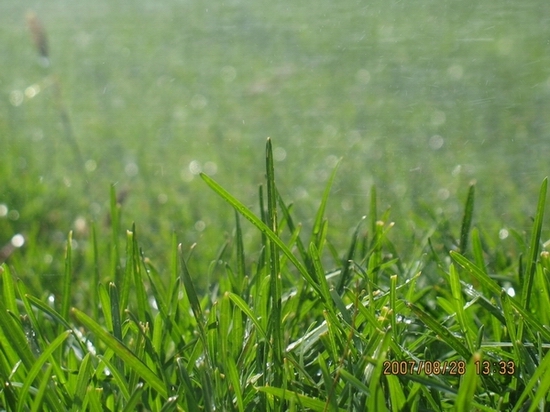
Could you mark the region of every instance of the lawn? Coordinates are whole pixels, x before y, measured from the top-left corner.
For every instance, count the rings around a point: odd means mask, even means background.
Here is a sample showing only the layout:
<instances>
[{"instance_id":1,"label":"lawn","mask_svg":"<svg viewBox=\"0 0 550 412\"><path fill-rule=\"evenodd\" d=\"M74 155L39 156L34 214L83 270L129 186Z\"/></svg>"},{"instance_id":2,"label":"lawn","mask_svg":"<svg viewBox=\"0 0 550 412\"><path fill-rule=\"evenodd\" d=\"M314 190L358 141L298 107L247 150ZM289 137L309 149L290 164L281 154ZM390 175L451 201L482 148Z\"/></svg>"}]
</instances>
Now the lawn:
<instances>
[{"instance_id":1,"label":"lawn","mask_svg":"<svg viewBox=\"0 0 550 412\"><path fill-rule=\"evenodd\" d=\"M218 2L206 5L195 1L58 2L7 2L0 7L2 43L0 82L0 227L2 311L0 330L0 406L7 410L80 410L101 405L109 410L385 410L545 410L550 382L548 378L549 313L546 189L550 96L548 5L544 2L374 2ZM47 66L32 43L30 9L45 27L49 45Z\"/></svg>"}]
</instances>

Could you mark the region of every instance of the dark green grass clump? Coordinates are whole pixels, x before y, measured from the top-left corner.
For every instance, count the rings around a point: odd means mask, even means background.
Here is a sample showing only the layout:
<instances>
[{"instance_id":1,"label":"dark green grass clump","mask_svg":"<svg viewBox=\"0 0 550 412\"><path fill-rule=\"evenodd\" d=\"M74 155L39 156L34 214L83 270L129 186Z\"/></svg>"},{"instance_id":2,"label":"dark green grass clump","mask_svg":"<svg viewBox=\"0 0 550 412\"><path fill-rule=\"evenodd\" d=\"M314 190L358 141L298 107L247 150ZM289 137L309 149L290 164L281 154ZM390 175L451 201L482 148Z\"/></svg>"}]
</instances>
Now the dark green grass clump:
<instances>
[{"instance_id":1,"label":"dark green grass clump","mask_svg":"<svg viewBox=\"0 0 550 412\"><path fill-rule=\"evenodd\" d=\"M224 272L206 294L197 293L196 282L205 273L194 273L192 249L172 241L171 268L158 269L139 247L135 226L126 233L126 251L119 244L117 196L112 190L111 224L113 231L104 255L92 228L84 265L89 268L89 307L72 307L79 289L73 278L72 238L68 239L62 292L57 296L34 296L6 263L1 267L0 288L0 408L9 411L44 410L56 411L79 410L281 411L288 410L339 411L547 410L550 382L548 346L550 341L549 255L540 239L548 181L542 183L530 240L523 242L520 234L515 233L524 250L520 256L502 260L498 246L487 244L480 230L473 226L474 186L470 186L459 236L454 238L450 231L435 233L414 245L416 256L401 255L393 245L388 211L379 216L374 187L368 216L358 224L342 257L337 254L324 213L334 175L330 178L308 236L303 235L300 224L293 220L292 205L286 204L276 188L271 143L268 139L266 154L266 185L259 188L259 217L206 175L201 176L208 186L235 209L235 232L224 244L210 267ZM241 225L242 216L261 233L256 250L245 250Z\"/></svg>"}]
</instances>

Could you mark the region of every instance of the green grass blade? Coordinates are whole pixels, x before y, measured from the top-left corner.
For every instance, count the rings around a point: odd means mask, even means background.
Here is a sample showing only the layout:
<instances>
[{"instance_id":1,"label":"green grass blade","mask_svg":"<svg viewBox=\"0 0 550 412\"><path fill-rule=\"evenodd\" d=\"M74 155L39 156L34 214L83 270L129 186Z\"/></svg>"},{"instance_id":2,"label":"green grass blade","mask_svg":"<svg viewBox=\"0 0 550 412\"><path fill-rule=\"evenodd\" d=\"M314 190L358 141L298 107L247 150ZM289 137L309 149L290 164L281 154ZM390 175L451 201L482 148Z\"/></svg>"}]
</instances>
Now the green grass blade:
<instances>
[{"instance_id":1,"label":"green grass blade","mask_svg":"<svg viewBox=\"0 0 550 412\"><path fill-rule=\"evenodd\" d=\"M107 330L114 334L113 315L111 305L111 299L107 290L104 285L100 283L98 286L98 295L101 306L102 311Z\"/></svg>"},{"instance_id":2,"label":"green grass blade","mask_svg":"<svg viewBox=\"0 0 550 412\"><path fill-rule=\"evenodd\" d=\"M100 272L98 244L97 239L96 226L95 222L92 222L91 227L91 240L93 251L93 255L94 267L92 279L89 286L90 288L90 297L92 304L92 313L94 319L98 319L99 313L99 299L98 290L100 279Z\"/></svg>"},{"instance_id":3,"label":"green grass blade","mask_svg":"<svg viewBox=\"0 0 550 412\"><path fill-rule=\"evenodd\" d=\"M387 375L385 376L388 386L389 396L391 403L393 412L404 411L407 401L405 395L403 391L403 387L399 379L396 375Z\"/></svg>"},{"instance_id":4,"label":"green grass blade","mask_svg":"<svg viewBox=\"0 0 550 412\"><path fill-rule=\"evenodd\" d=\"M243 204L231 195L216 182L212 179L203 173L199 174L207 184L227 202L232 206L242 215L254 225L263 234L273 242L274 242L290 261L298 270L303 277L307 280L311 287L321 295L321 293L318 286L308 272L304 265L298 261L291 251L275 233L263 222L258 218Z\"/></svg>"},{"instance_id":5,"label":"green grass blade","mask_svg":"<svg viewBox=\"0 0 550 412\"><path fill-rule=\"evenodd\" d=\"M182 282L184 286L186 292L194 315L199 325L203 325L204 320L203 319L202 311L199 300L190 275L184 256L183 257L182 245L178 245L180 257L181 273Z\"/></svg>"},{"instance_id":6,"label":"green grass blade","mask_svg":"<svg viewBox=\"0 0 550 412\"><path fill-rule=\"evenodd\" d=\"M451 251L450 254L453 259L461 266L465 269L469 271L480 283L483 286L492 293L498 296L501 292L502 288L481 269L462 255L455 251Z\"/></svg>"},{"instance_id":7,"label":"green grass blade","mask_svg":"<svg viewBox=\"0 0 550 412\"><path fill-rule=\"evenodd\" d=\"M306 249L301 239L298 235L301 229L301 225L295 225L292 217L290 213L290 205L288 208L280 195L278 195L278 203L281 210L284 218L288 225L290 231L294 239L294 234L296 234L295 241L298 252L302 259L308 269L310 268L309 256L307 254Z\"/></svg>"},{"instance_id":8,"label":"green grass blade","mask_svg":"<svg viewBox=\"0 0 550 412\"><path fill-rule=\"evenodd\" d=\"M486 273L485 264L483 256L483 251L479 231L475 226L472 230L472 245L475 263L480 269Z\"/></svg>"},{"instance_id":9,"label":"green grass blade","mask_svg":"<svg viewBox=\"0 0 550 412\"><path fill-rule=\"evenodd\" d=\"M147 298L147 294L145 290L145 286L143 274L144 265L143 260L140 256L140 252L137 240L135 222L132 226L132 248L131 246L132 256L131 254L134 277L134 285L137 302L137 312L140 319L146 319L146 315L149 311L149 304Z\"/></svg>"},{"instance_id":10,"label":"green grass blade","mask_svg":"<svg viewBox=\"0 0 550 412\"><path fill-rule=\"evenodd\" d=\"M309 397L287 389L265 386L267 387L256 387L257 390L287 401L291 402L293 401L300 405L304 408L314 411L322 412L326 411L326 402L316 398ZM335 411L345 412L345 409L339 408Z\"/></svg>"},{"instance_id":11,"label":"green grass blade","mask_svg":"<svg viewBox=\"0 0 550 412\"><path fill-rule=\"evenodd\" d=\"M246 302L239 296L231 292L227 292L227 295L233 302L252 322L256 326L257 330L263 339L267 339L267 334L266 332L257 318L248 306Z\"/></svg>"},{"instance_id":12,"label":"green grass blade","mask_svg":"<svg viewBox=\"0 0 550 412\"><path fill-rule=\"evenodd\" d=\"M63 276L62 298L61 315L64 319L68 319L71 302L72 280L72 231L70 231L68 236L66 248L64 278Z\"/></svg>"},{"instance_id":13,"label":"green grass blade","mask_svg":"<svg viewBox=\"0 0 550 412\"><path fill-rule=\"evenodd\" d=\"M481 355L476 352L468 362L466 368L466 373L462 376L455 405L456 411L468 411L472 410L471 402L473 401L479 377L478 373L476 371L475 363L481 361Z\"/></svg>"},{"instance_id":14,"label":"green grass blade","mask_svg":"<svg viewBox=\"0 0 550 412\"><path fill-rule=\"evenodd\" d=\"M371 375L369 381L369 390L371 395L367 400L368 410L379 411L387 411L386 400L381 380L383 369L383 363L386 358L391 339L391 334L380 331L376 340L379 340L377 347L374 353L375 363L374 365L368 365L371 369Z\"/></svg>"},{"instance_id":15,"label":"green grass blade","mask_svg":"<svg viewBox=\"0 0 550 412\"><path fill-rule=\"evenodd\" d=\"M242 281L246 276L245 256L244 252L243 235L238 212L235 209L236 233L237 260L237 273L239 281L243 282Z\"/></svg>"},{"instance_id":16,"label":"green grass blade","mask_svg":"<svg viewBox=\"0 0 550 412\"><path fill-rule=\"evenodd\" d=\"M531 407L528 411L535 411L538 407L541 400L546 396L547 396L550 389L550 352L548 352L541 361L533 376L532 374L522 393L518 399L514 408L513 407L513 412L517 412L524 409L523 408L528 397L532 397ZM532 398L535 387L537 387L534 398L533 396Z\"/></svg>"},{"instance_id":17,"label":"green grass blade","mask_svg":"<svg viewBox=\"0 0 550 412\"><path fill-rule=\"evenodd\" d=\"M48 315L64 329L67 330L72 329L72 327L67 320L63 318L60 314L41 300L35 297L30 295L26 295L26 297L31 304L39 310Z\"/></svg>"},{"instance_id":18,"label":"green grass blade","mask_svg":"<svg viewBox=\"0 0 550 412\"><path fill-rule=\"evenodd\" d=\"M315 239L318 249L320 246L317 237L321 230L322 225L324 218L326 207L330 193L341 159L339 159L330 176L326 186L325 187L321 201L315 217L312 234L313 239Z\"/></svg>"},{"instance_id":19,"label":"green grass blade","mask_svg":"<svg viewBox=\"0 0 550 412\"><path fill-rule=\"evenodd\" d=\"M44 410L43 399L45 398L50 401L48 405L51 410L60 412L63 411L63 406L60 404L58 399L51 399L53 394L50 387L51 377L53 367L50 363L46 368L44 372L43 377L38 388L34 401L32 405L31 412L39 412Z\"/></svg>"},{"instance_id":20,"label":"green grass blade","mask_svg":"<svg viewBox=\"0 0 550 412\"><path fill-rule=\"evenodd\" d=\"M342 271L337 287L337 291L341 294L347 282L352 271L351 269L352 267L351 263L354 258L357 241L361 225L366 218L365 215L356 227L352 237L352 241L349 248L345 259L342 263Z\"/></svg>"},{"instance_id":21,"label":"green grass blade","mask_svg":"<svg viewBox=\"0 0 550 412\"><path fill-rule=\"evenodd\" d=\"M0 327L2 334L0 334L0 344L4 351L9 355L17 354L17 358L10 357L10 362L14 365L19 358L28 370L31 368L35 361L34 357L21 326L15 321L13 317L8 315L8 311L3 308L0 302Z\"/></svg>"},{"instance_id":22,"label":"green grass blade","mask_svg":"<svg viewBox=\"0 0 550 412\"><path fill-rule=\"evenodd\" d=\"M109 299L110 303L108 307L110 308L111 315L112 329L113 336L121 342L123 341L122 330L121 313L121 309L119 305L119 300L117 288L115 284L111 282L109 285Z\"/></svg>"},{"instance_id":23,"label":"green grass blade","mask_svg":"<svg viewBox=\"0 0 550 412\"><path fill-rule=\"evenodd\" d=\"M435 335L438 335L441 340L445 342L464 359L470 359L471 354L467 347L462 344L451 332L450 330L445 327L436 319L417 306L411 303L407 303L407 307L414 312L414 313L427 327L433 331Z\"/></svg>"},{"instance_id":24,"label":"green grass blade","mask_svg":"<svg viewBox=\"0 0 550 412\"><path fill-rule=\"evenodd\" d=\"M125 374L109 359L111 354L103 356L99 355L98 357L102 363L106 365L109 370L111 376L122 396L125 400L130 398L129 386Z\"/></svg>"},{"instance_id":25,"label":"green grass blade","mask_svg":"<svg viewBox=\"0 0 550 412\"><path fill-rule=\"evenodd\" d=\"M4 308L19 316L19 312L16 301L15 292L15 288L14 281L8 266L2 265L0 267L0 284L2 288L2 293L4 301Z\"/></svg>"},{"instance_id":26,"label":"green grass blade","mask_svg":"<svg viewBox=\"0 0 550 412\"><path fill-rule=\"evenodd\" d=\"M316 279L318 283L321 293L321 297L324 302L325 308L333 313L334 311L332 303L332 299L330 293L330 289L323 269L318 250L317 249L315 243L311 242L309 248L309 252L313 265L315 271Z\"/></svg>"},{"instance_id":27,"label":"green grass blade","mask_svg":"<svg viewBox=\"0 0 550 412\"><path fill-rule=\"evenodd\" d=\"M375 185L372 185L371 190L370 212L370 226L371 234L373 237L377 230L377 223L378 219L377 214L377 190Z\"/></svg>"},{"instance_id":28,"label":"green grass blade","mask_svg":"<svg viewBox=\"0 0 550 412\"><path fill-rule=\"evenodd\" d=\"M111 184L110 189L110 213L111 235L111 271L112 277L117 285L121 285L121 278L122 274L120 268L120 257L119 234L120 207L117 200L115 184Z\"/></svg>"},{"instance_id":29,"label":"green grass blade","mask_svg":"<svg viewBox=\"0 0 550 412\"><path fill-rule=\"evenodd\" d=\"M346 370L342 368L339 372L342 378L350 384L360 393L362 393L366 395L370 395L370 391L368 387L356 377Z\"/></svg>"},{"instance_id":30,"label":"green grass blade","mask_svg":"<svg viewBox=\"0 0 550 412\"><path fill-rule=\"evenodd\" d=\"M282 320L282 284L279 263L279 250L276 243L270 240L270 259L269 263L271 284L270 289L271 301L270 320L272 340L273 361L272 365L274 374L273 385L278 387L282 384L283 364L283 351L284 345L283 341ZM273 234L278 237L277 198L277 194L275 186L275 179L271 139L268 137L266 145L266 165L267 187L268 219L269 226Z\"/></svg>"},{"instance_id":31,"label":"green grass blade","mask_svg":"<svg viewBox=\"0 0 550 412\"><path fill-rule=\"evenodd\" d=\"M142 398L143 394L145 391L145 385L141 382L139 382L132 391L131 395L124 407L123 412L134 412L137 410Z\"/></svg>"},{"instance_id":32,"label":"green grass blade","mask_svg":"<svg viewBox=\"0 0 550 412\"><path fill-rule=\"evenodd\" d=\"M528 310L530 305L532 288L537 260L544 214L544 210L547 192L547 187L548 179L545 178L541 186L537 205L537 209L534 221L529 249L529 254L525 276L526 278L522 280L522 286L521 303L524 308ZM520 332L519 334L520 340L522 335L520 326Z\"/></svg>"},{"instance_id":33,"label":"green grass blade","mask_svg":"<svg viewBox=\"0 0 550 412\"><path fill-rule=\"evenodd\" d=\"M493 280L487 276L487 274L466 258L457 252L451 251L450 254L453 259L464 268L474 275L477 280L486 288L496 295L501 296L506 296L510 303L521 317L522 320L526 322L543 336L550 341L550 331L545 327L533 316L527 312L521 304L515 299L507 296L506 292ZM498 316L501 320L503 319L499 316ZM519 332L518 334L518 340L519 338Z\"/></svg>"},{"instance_id":34,"label":"green grass blade","mask_svg":"<svg viewBox=\"0 0 550 412\"><path fill-rule=\"evenodd\" d=\"M460 240L460 253L463 254L466 252L467 248L468 238L472 220L473 215L474 203L475 189L475 185L471 184L469 189L464 212L461 229Z\"/></svg>"},{"instance_id":35,"label":"green grass blade","mask_svg":"<svg viewBox=\"0 0 550 412\"><path fill-rule=\"evenodd\" d=\"M181 390L183 391L186 397L187 403L187 410L190 412L199 412L200 410L199 406L194 394L194 391L192 382L185 366L181 357L176 360L178 376L179 376L181 382L182 388Z\"/></svg>"},{"instance_id":36,"label":"green grass blade","mask_svg":"<svg viewBox=\"0 0 550 412\"><path fill-rule=\"evenodd\" d=\"M133 232L126 230L126 255L124 273L115 284L119 291L119 307L120 311L127 309L129 305L129 300L131 284L134 279L134 270L135 268L133 262ZM122 315L122 312L119 313Z\"/></svg>"},{"instance_id":37,"label":"green grass blade","mask_svg":"<svg viewBox=\"0 0 550 412\"><path fill-rule=\"evenodd\" d=\"M156 374L152 371L123 344L102 328L99 324L84 313L73 307L72 313L76 319L92 332L119 357L125 362L125 365L137 373L145 382L159 393L163 398L167 398L167 389L163 382L158 378Z\"/></svg>"},{"instance_id":38,"label":"green grass blade","mask_svg":"<svg viewBox=\"0 0 550 412\"><path fill-rule=\"evenodd\" d=\"M48 346L34 363L25 377L25 381L21 389L20 398L25 400L28 396L28 393L31 386L34 381L38 376L42 370L42 368L52 355L59 346L61 346L71 333L71 331L66 331L62 333L54 340ZM18 412L22 412L24 409L24 405L25 404L21 403L18 408ZM41 379L45 379L44 375Z\"/></svg>"},{"instance_id":39,"label":"green grass blade","mask_svg":"<svg viewBox=\"0 0 550 412\"><path fill-rule=\"evenodd\" d=\"M82 410L82 406L84 402L86 395L88 386L92 377L94 370L92 363L91 357L91 353L87 353L82 360L79 366L78 374L76 384L76 389L74 394L74 398L75 402L72 410L75 411Z\"/></svg>"},{"instance_id":40,"label":"green grass blade","mask_svg":"<svg viewBox=\"0 0 550 412\"><path fill-rule=\"evenodd\" d=\"M464 304L461 285L459 276L455 266L451 263L449 271L450 280L452 297L453 297L453 304L459 325L460 325L461 331L464 336L469 350L472 352L474 351L473 342L470 335L468 325L466 319L466 314L464 308Z\"/></svg>"},{"instance_id":41,"label":"green grass blade","mask_svg":"<svg viewBox=\"0 0 550 412\"><path fill-rule=\"evenodd\" d=\"M397 300L396 293L398 277L397 275L392 275L390 278L390 318L391 330L395 342L399 342L400 338L399 337L399 332L397 328Z\"/></svg>"}]
</instances>

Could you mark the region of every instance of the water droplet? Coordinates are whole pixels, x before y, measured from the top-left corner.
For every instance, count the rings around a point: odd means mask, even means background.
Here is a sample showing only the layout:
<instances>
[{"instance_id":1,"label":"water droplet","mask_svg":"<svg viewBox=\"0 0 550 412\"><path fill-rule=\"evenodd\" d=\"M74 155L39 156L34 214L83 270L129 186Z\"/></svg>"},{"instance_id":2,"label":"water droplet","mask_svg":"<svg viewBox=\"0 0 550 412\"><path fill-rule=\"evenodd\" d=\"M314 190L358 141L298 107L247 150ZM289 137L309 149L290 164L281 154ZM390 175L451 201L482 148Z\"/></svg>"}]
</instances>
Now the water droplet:
<instances>
[{"instance_id":1,"label":"water droplet","mask_svg":"<svg viewBox=\"0 0 550 412\"><path fill-rule=\"evenodd\" d=\"M11 240L11 244L15 247L18 248L23 246L25 242L23 235L19 234L17 234L13 236Z\"/></svg>"},{"instance_id":2,"label":"water droplet","mask_svg":"<svg viewBox=\"0 0 550 412\"><path fill-rule=\"evenodd\" d=\"M202 168L200 162L196 160L194 160L190 162L189 167L189 171L194 175L198 175L200 172L201 174Z\"/></svg>"},{"instance_id":3,"label":"water droplet","mask_svg":"<svg viewBox=\"0 0 550 412\"><path fill-rule=\"evenodd\" d=\"M435 135L430 138L429 145L433 150L438 150L442 147L444 143L444 139L439 135Z\"/></svg>"},{"instance_id":4,"label":"water droplet","mask_svg":"<svg viewBox=\"0 0 550 412\"><path fill-rule=\"evenodd\" d=\"M507 229L506 228L502 228L499 232L499 238L502 240L506 239L509 235L509 233Z\"/></svg>"},{"instance_id":5,"label":"water droplet","mask_svg":"<svg viewBox=\"0 0 550 412\"><path fill-rule=\"evenodd\" d=\"M206 227L206 223L204 221L200 220L196 222L194 226L197 231L202 232Z\"/></svg>"},{"instance_id":6,"label":"water droplet","mask_svg":"<svg viewBox=\"0 0 550 412\"><path fill-rule=\"evenodd\" d=\"M85 161L85 168L88 172L92 172L96 170L97 166L97 162L92 159Z\"/></svg>"}]
</instances>

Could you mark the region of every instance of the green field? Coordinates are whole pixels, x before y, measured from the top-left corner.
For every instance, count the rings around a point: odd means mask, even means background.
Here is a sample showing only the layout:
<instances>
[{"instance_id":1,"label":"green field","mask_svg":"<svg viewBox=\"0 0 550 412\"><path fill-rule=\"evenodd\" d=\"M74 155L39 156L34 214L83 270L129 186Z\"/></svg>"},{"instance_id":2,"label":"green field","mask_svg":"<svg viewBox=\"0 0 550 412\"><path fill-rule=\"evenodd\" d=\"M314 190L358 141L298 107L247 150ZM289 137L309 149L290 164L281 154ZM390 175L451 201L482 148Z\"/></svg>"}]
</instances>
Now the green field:
<instances>
[{"instance_id":1,"label":"green field","mask_svg":"<svg viewBox=\"0 0 550 412\"><path fill-rule=\"evenodd\" d=\"M155 372L157 354L167 366L165 375L155 378L118 364L125 356L93 333L122 376L116 387L145 382L143 394L134 405L122 390L110 388L99 400L111 410L142 404L146 410L163 404L183 410L234 409L308 409L384 410L371 399L384 392L393 411L403 398L411 410L451 410L470 396L467 388L455 394L458 381L452 378L423 382L401 378L376 379L346 365L376 366L374 352L418 359L465 359L479 350L478 342L507 342L487 356L521 362L522 374L510 379L469 380L477 409L486 403L491 410L512 410L523 391L544 410L548 378L529 388L547 351L548 315L531 324L535 313L548 309L548 262L538 257L550 235L537 199L548 168L550 145L550 4L541 0L521 2L486 0L479 2L326 1L149 1L9 1L0 4L0 237L5 309L18 314L31 303L10 289L7 273L22 279L27 289L73 324L83 325L82 316L69 317L70 306L90 315L115 336L128 343L138 334L126 316L124 331L115 331L104 308L114 303L108 284L115 281L122 300L141 322L182 322L165 347L147 346L144 363ZM270 223L269 198L264 155L267 136L271 138L282 240L314 278L308 280L273 239L241 217L242 233L236 229L234 209L199 176L201 172L211 177L255 214ZM193 328L221 326L240 336L228 322L256 330L256 351L265 350L273 363L292 358L291 366L264 373L251 367L250 353L215 341L208 331L192 332ZM185 305L167 299L167 314L143 299L175 291L180 266L175 249L180 242L203 313L197 313L185 275ZM276 309L281 288L296 299L299 308L284 306L278 320L289 334L278 337L273 318L258 326L237 310L237 298L229 298L225 291L240 295L259 318ZM365 336L392 325L391 341L351 337L354 327L345 308L375 297L370 287L383 292L371 314L354 312ZM208 359L210 370L186 366L190 385L171 394L196 393L165 404L179 372L174 359L197 360L203 343L206 358L222 351L222 359ZM25 20L32 9L47 31L49 65L42 65ZM238 359L243 393L235 389L236 382L209 396L204 383L230 371ZM141 278L130 270L134 258L155 274L142 291L127 295L125 276L132 272L134 288ZM321 360L264 344L288 344L309 337ZM378 319L385 309L414 319L410 337L401 324ZM7 383L13 352L0 350L0 382ZM322 403L309 402L252 387L282 387ZM343 325L313 338L305 331L337 320ZM62 332L50 327L38 334L42 350ZM498 287L513 288L523 312L498 294ZM450 329L461 345L430 326L427 314ZM356 263L344 285L335 274L344 272L351 249ZM279 266L271 259L281 253L282 284L268 283ZM38 331L53 314L41 311L31 325ZM337 293L313 286L326 274ZM10 409L12 394L0 391L0 408ZM462 253L479 271L448 253L450 249ZM467 197L476 187L473 214L467 212ZM69 232L73 231L70 265L65 257ZM240 319L214 319L226 309ZM135 221L137 244L126 236ZM18 340L3 334L0 348ZM183 309L194 312L192 320L180 320ZM320 229L320 204L328 223ZM335 169L330 195L323 194ZM537 297L529 308L531 282ZM61 351L53 373L60 377ZM511 342L514 336L535 352ZM469 310L455 308L455 299L463 302ZM293 388L289 383L299 374L301 383ZM344 355L352 342L361 348ZM26 240L20 248L10 246L22 237ZM65 401L79 391L66 392ZM259 184L264 206L260 209Z\"/></svg>"}]
</instances>

